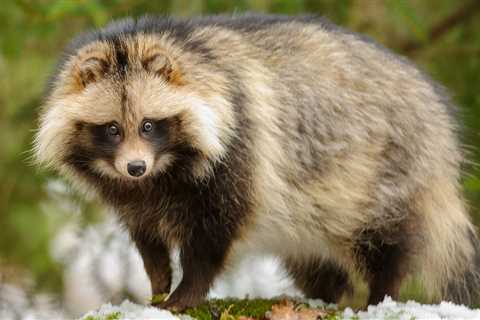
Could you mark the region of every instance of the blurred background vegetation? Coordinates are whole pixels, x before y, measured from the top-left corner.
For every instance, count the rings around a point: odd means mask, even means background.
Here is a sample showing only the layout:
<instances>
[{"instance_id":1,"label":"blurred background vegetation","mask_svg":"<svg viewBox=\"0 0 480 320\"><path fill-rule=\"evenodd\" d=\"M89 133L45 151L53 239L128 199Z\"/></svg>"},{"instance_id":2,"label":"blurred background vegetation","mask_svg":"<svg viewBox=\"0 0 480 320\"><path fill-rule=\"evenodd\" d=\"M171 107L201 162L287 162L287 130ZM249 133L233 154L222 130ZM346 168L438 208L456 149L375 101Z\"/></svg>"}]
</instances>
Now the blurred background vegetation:
<instances>
[{"instance_id":1,"label":"blurred background vegetation","mask_svg":"<svg viewBox=\"0 0 480 320\"><path fill-rule=\"evenodd\" d=\"M73 199L74 206L65 206L62 197L75 197L70 193L58 192L58 184L53 173L36 170L29 162L29 150L44 87L62 49L75 34L88 29L102 26L111 19L127 16L139 16L146 13L152 14L185 16L203 14L252 11L291 14L311 13L325 16L336 23L356 31L367 34L394 51L408 56L435 79L447 87L460 108L464 129L464 143L471 152L470 159L480 164L480 89L480 1L454 0L206 0L125 0L70 0L2 0L0 12L0 281L6 281L38 290L60 293L62 286L61 267L51 258L50 249L51 240L69 216L66 212L75 211L81 214L86 225L97 218L98 206ZM469 164L464 180L465 191L476 223L480 223L480 189L479 168Z\"/></svg>"}]
</instances>

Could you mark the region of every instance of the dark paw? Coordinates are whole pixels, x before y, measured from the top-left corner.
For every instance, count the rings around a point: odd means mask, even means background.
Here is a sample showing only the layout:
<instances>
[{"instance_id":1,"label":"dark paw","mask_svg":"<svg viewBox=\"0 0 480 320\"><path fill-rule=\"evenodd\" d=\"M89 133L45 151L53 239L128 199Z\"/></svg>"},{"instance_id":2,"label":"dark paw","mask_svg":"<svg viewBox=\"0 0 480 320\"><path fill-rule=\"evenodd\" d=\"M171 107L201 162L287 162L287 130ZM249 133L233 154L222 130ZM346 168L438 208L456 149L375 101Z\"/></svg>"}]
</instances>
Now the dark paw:
<instances>
[{"instance_id":1,"label":"dark paw","mask_svg":"<svg viewBox=\"0 0 480 320\"><path fill-rule=\"evenodd\" d=\"M181 312L188 308L192 308L197 306L204 301L202 297L196 297L189 295L182 295L184 296L176 295L175 291L168 299L154 305L160 308L169 310L176 313Z\"/></svg>"}]
</instances>

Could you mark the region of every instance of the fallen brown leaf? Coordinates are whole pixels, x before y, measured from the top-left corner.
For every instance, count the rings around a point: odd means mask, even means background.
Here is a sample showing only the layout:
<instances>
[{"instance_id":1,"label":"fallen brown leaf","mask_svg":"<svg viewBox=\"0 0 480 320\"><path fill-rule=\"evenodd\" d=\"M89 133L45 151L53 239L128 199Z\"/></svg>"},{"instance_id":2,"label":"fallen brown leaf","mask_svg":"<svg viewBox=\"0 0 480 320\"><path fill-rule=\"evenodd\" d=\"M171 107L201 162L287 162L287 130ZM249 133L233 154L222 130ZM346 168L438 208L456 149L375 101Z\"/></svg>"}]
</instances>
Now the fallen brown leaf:
<instances>
[{"instance_id":1,"label":"fallen brown leaf","mask_svg":"<svg viewBox=\"0 0 480 320\"><path fill-rule=\"evenodd\" d=\"M316 320L321 319L327 316L328 312L322 309L314 308L308 308L302 304L296 308L293 302L288 300L285 300L280 303L272 306L272 310L266 314L266 318L270 320Z\"/></svg>"}]
</instances>

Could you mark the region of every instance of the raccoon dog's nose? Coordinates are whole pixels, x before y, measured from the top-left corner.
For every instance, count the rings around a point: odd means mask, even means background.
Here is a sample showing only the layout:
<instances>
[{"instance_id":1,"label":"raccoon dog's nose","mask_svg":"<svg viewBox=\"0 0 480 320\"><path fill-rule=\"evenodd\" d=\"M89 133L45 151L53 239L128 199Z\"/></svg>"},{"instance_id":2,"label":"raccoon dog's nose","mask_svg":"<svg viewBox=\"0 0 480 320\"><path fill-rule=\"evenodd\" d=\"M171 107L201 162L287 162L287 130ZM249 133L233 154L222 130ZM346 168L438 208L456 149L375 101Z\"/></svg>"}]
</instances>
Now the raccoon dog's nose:
<instances>
[{"instance_id":1,"label":"raccoon dog's nose","mask_svg":"<svg viewBox=\"0 0 480 320\"><path fill-rule=\"evenodd\" d=\"M127 166L127 170L130 175L135 177L139 177L143 175L145 173L146 169L146 165L145 161L141 160L137 160L135 161L129 162Z\"/></svg>"}]
</instances>

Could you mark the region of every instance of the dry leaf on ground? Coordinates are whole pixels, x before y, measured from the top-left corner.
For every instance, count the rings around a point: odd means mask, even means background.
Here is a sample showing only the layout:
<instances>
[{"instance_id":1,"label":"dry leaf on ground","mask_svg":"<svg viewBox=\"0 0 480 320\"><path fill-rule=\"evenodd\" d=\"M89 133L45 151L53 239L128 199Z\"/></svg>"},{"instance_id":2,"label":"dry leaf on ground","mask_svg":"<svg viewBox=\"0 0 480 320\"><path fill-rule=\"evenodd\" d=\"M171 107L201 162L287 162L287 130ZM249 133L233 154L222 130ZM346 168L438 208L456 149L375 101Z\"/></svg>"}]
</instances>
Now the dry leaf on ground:
<instances>
[{"instance_id":1,"label":"dry leaf on ground","mask_svg":"<svg viewBox=\"0 0 480 320\"><path fill-rule=\"evenodd\" d=\"M272 310L266 314L266 318L270 320L314 320L321 319L327 316L328 312L324 310L316 308L308 308L304 306L300 306L296 308L292 301L284 300L282 303L272 306Z\"/></svg>"}]
</instances>

